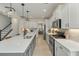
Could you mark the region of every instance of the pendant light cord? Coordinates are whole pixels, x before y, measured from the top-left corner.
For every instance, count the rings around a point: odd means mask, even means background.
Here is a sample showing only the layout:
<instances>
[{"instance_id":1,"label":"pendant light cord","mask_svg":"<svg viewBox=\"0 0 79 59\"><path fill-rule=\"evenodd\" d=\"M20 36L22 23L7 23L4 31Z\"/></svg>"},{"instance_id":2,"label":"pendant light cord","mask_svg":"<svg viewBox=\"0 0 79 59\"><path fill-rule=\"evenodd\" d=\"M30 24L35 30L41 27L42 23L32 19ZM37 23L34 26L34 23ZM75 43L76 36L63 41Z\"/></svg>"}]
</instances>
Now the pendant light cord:
<instances>
[{"instance_id":1,"label":"pendant light cord","mask_svg":"<svg viewBox=\"0 0 79 59\"><path fill-rule=\"evenodd\" d=\"M12 3L10 3L10 11L12 11Z\"/></svg>"},{"instance_id":2,"label":"pendant light cord","mask_svg":"<svg viewBox=\"0 0 79 59\"><path fill-rule=\"evenodd\" d=\"M28 13L31 12L27 10L26 13L27 11L27 20L29 20L28 17Z\"/></svg>"},{"instance_id":3,"label":"pendant light cord","mask_svg":"<svg viewBox=\"0 0 79 59\"><path fill-rule=\"evenodd\" d=\"M22 5L22 15L24 18L24 3L20 4Z\"/></svg>"}]
</instances>

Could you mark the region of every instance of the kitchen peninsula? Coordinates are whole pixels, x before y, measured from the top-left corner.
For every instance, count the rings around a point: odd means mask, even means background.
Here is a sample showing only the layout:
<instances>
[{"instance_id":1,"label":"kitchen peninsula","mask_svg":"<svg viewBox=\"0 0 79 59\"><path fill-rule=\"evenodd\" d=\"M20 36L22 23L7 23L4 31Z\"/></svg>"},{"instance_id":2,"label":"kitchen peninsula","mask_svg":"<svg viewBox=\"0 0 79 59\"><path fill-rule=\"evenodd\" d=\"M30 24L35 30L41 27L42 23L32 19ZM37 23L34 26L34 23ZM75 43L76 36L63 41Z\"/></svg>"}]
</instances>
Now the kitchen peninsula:
<instances>
[{"instance_id":1,"label":"kitchen peninsula","mask_svg":"<svg viewBox=\"0 0 79 59\"><path fill-rule=\"evenodd\" d=\"M23 39L23 35L22 34L17 36L11 37L13 38L6 39L2 41L0 41L0 56L31 56L33 53L34 47L35 49L36 41L36 37L38 30L37 28L36 30L35 30L32 32L27 33L26 35L27 36L25 37L30 36L32 37Z\"/></svg>"},{"instance_id":2,"label":"kitchen peninsula","mask_svg":"<svg viewBox=\"0 0 79 59\"><path fill-rule=\"evenodd\" d=\"M51 51L52 55L57 56L79 56L79 43L69 39L63 38L56 38L53 36L49 36L49 47Z\"/></svg>"}]
</instances>

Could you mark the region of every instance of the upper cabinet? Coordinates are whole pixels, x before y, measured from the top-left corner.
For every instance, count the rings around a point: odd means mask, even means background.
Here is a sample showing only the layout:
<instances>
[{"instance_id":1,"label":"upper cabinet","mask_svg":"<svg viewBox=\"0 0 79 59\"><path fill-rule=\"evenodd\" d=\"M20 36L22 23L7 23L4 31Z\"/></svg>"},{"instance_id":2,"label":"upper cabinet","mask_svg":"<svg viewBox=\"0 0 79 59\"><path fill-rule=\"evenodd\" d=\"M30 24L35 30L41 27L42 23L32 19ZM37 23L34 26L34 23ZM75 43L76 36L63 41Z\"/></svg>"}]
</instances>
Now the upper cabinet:
<instances>
[{"instance_id":1,"label":"upper cabinet","mask_svg":"<svg viewBox=\"0 0 79 59\"><path fill-rule=\"evenodd\" d=\"M53 14L52 18L53 20L60 19L61 19L61 28L67 29L72 28L70 29L75 29L79 28L79 3L68 3L64 4L58 5L56 9ZM53 21L52 20L52 22L53 22Z\"/></svg>"},{"instance_id":2,"label":"upper cabinet","mask_svg":"<svg viewBox=\"0 0 79 59\"><path fill-rule=\"evenodd\" d=\"M55 11L55 12L54 16L55 14L55 19L61 19L61 28L65 28L66 29L70 28L73 29L74 28L75 29L79 28L79 3L66 3L68 4L63 4L58 6Z\"/></svg>"},{"instance_id":3,"label":"upper cabinet","mask_svg":"<svg viewBox=\"0 0 79 59\"><path fill-rule=\"evenodd\" d=\"M79 3L74 4L76 3L72 3L70 4L69 5L69 27L72 28L79 28Z\"/></svg>"},{"instance_id":4,"label":"upper cabinet","mask_svg":"<svg viewBox=\"0 0 79 59\"><path fill-rule=\"evenodd\" d=\"M67 4L63 4L61 5L60 5L56 8L55 13L56 14L54 14L56 19L61 19L61 28L68 28L69 26L69 6Z\"/></svg>"},{"instance_id":5,"label":"upper cabinet","mask_svg":"<svg viewBox=\"0 0 79 59\"><path fill-rule=\"evenodd\" d=\"M61 28L65 28L68 29L69 27L69 5L65 4L65 6L64 4L61 11L62 19L61 17L62 21L61 24Z\"/></svg>"},{"instance_id":6,"label":"upper cabinet","mask_svg":"<svg viewBox=\"0 0 79 59\"><path fill-rule=\"evenodd\" d=\"M79 28L79 3L74 4L76 3L70 3L68 4L64 4L61 10L61 14L62 18L61 16L62 21L61 25L62 23L61 27L64 28L68 28L75 29Z\"/></svg>"}]
</instances>

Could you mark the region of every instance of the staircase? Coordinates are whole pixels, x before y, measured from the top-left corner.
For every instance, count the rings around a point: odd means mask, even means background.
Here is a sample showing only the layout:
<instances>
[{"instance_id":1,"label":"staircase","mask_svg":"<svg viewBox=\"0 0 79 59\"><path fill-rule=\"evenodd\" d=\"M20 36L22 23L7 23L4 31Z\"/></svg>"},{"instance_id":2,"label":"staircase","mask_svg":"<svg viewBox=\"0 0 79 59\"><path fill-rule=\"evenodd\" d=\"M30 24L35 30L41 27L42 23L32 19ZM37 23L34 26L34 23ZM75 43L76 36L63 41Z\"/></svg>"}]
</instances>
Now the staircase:
<instances>
[{"instance_id":1,"label":"staircase","mask_svg":"<svg viewBox=\"0 0 79 59\"><path fill-rule=\"evenodd\" d=\"M12 31L11 27L11 23L9 24L4 28L1 30L0 31L0 40L1 42L4 38L5 39L6 36Z\"/></svg>"}]
</instances>

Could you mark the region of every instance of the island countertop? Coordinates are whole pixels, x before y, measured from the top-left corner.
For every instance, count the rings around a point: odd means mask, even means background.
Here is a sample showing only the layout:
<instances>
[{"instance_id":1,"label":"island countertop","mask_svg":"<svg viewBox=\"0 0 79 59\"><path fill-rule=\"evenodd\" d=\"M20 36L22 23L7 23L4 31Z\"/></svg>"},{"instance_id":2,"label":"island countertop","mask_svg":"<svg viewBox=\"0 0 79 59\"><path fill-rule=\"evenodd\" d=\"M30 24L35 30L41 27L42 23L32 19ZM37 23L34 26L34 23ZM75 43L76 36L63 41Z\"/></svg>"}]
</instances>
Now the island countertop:
<instances>
[{"instance_id":1,"label":"island countertop","mask_svg":"<svg viewBox=\"0 0 79 59\"><path fill-rule=\"evenodd\" d=\"M53 37L53 36L51 37L55 39L55 41L56 41L66 48L71 52L79 52L79 43L70 39L65 39L57 38Z\"/></svg>"},{"instance_id":2,"label":"island countertop","mask_svg":"<svg viewBox=\"0 0 79 59\"><path fill-rule=\"evenodd\" d=\"M79 43L72 40L64 39L66 40L62 39L54 39L66 48L71 52L79 52Z\"/></svg>"},{"instance_id":3,"label":"island countertop","mask_svg":"<svg viewBox=\"0 0 79 59\"><path fill-rule=\"evenodd\" d=\"M32 37L29 39L23 39L23 35L16 36L9 39L5 39L2 41L0 41L0 54L3 53L24 53L25 51L26 50L33 39L37 32L37 29L36 31L28 33L27 34L27 35L31 35Z\"/></svg>"}]
</instances>

